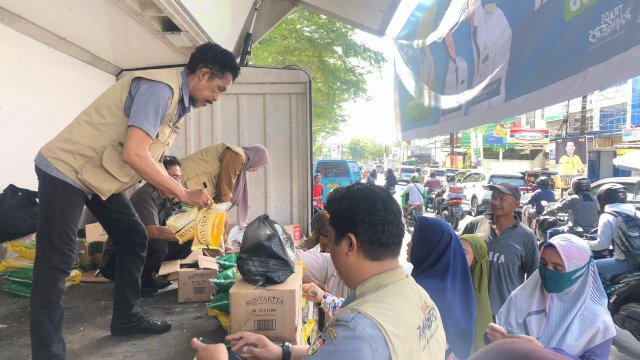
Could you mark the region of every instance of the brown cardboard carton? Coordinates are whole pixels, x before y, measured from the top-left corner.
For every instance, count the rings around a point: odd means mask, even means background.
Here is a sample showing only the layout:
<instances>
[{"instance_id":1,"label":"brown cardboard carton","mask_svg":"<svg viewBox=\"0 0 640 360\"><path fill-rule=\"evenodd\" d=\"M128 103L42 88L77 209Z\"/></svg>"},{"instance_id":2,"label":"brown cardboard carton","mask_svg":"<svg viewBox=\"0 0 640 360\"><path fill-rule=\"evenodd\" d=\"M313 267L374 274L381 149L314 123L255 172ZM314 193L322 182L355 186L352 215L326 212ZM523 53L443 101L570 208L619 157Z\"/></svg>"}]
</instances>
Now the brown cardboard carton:
<instances>
[{"instance_id":1,"label":"brown cardboard carton","mask_svg":"<svg viewBox=\"0 0 640 360\"><path fill-rule=\"evenodd\" d=\"M101 223L94 223L90 224L85 225L86 240L88 244L95 241L106 241L108 236L106 232L100 224Z\"/></svg>"},{"instance_id":2,"label":"brown cardboard carton","mask_svg":"<svg viewBox=\"0 0 640 360\"><path fill-rule=\"evenodd\" d=\"M209 301L214 291L214 287L209 279L213 278L218 275L218 266L214 258L209 256L206 252L201 249L193 251L186 259L163 262L158 273L160 275L168 275L169 280L178 280L178 303Z\"/></svg>"},{"instance_id":3,"label":"brown cardboard carton","mask_svg":"<svg viewBox=\"0 0 640 360\"><path fill-rule=\"evenodd\" d=\"M282 284L260 287L252 285L240 278L230 290L230 326L231 334L240 331L249 331L263 334L271 340L277 342L287 341L292 344L301 344L302 312L302 266L296 265L296 272L292 275Z\"/></svg>"}]
</instances>

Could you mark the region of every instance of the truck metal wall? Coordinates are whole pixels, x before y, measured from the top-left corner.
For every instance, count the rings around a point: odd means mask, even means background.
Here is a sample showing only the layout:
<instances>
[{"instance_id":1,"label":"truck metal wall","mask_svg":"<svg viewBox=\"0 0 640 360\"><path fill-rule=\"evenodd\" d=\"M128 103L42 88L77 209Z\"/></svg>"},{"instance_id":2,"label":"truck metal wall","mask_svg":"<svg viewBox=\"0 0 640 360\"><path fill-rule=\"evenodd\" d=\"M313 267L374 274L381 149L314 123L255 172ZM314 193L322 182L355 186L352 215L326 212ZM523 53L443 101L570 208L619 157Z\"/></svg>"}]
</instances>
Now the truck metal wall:
<instances>
[{"instance_id":1,"label":"truck metal wall","mask_svg":"<svg viewBox=\"0 0 640 360\"><path fill-rule=\"evenodd\" d=\"M265 213L282 224L301 224L305 230L309 220L311 194L310 135L311 131L309 102L310 96L309 78L305 72L298 70L245 67L238 78L217 103L189 114L184 127L174 144L167 152L179 157L183 157L207 146L223 142L241 146L255 144L262 144L269 150L270 162L264 169L254 173L249 173L249 199L251 208L249 214L249 220ZM230 221L236 223L235 210L230 213Z\"/></svg>"}]
</instances>

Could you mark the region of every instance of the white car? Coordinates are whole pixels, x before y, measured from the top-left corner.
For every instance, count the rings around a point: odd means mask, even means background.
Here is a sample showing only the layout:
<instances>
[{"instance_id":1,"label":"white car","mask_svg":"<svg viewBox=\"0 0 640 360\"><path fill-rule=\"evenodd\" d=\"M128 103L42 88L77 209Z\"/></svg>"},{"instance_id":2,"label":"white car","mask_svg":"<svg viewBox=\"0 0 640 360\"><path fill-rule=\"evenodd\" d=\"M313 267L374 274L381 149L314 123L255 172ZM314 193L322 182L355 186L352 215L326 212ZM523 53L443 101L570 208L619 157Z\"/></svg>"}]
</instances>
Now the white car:
<instances>
[{"instance_id":1,"label":"white car","mask_svg":"<svg viewBox=\"0 0 640 360\"><path fill-rule=\"evenodd\" d=\"M403 183L408 184L410 181L411 174L412 175L416 173L416 166L401 165L399 171L397 178L397 182L399 183Z\"/></svg>"},{"instance_id":2,"label":"white car","mask_svg":"<svg viewBox=\"0 0 640 360\"><path fill-rule=\"evenodd\" d=\"M465 199L463 201L463 208L469 212L472 216L476 216L490 210L489 205L491 197L491 191L487 186L497 184L501 182L508 182L517 185L520 189L522 193L521 200L521 206L526 203L531 195L532 191L525 180L523 175L519 173L489 173L478 170L471 170L462 180L458 185L464 188Z\"/></svg>"}]
</instances>

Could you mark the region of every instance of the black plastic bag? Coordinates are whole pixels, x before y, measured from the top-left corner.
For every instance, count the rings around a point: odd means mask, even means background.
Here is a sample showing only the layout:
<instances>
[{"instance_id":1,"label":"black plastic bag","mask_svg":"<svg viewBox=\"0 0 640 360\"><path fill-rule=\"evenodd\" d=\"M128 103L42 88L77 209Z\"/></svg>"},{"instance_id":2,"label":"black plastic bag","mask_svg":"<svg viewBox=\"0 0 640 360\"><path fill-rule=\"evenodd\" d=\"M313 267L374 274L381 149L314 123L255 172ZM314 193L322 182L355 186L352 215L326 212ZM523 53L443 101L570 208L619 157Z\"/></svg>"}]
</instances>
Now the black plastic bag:
<instances>
[{"instance_id":1,"label":"black plastic bag","mask_svg":"<svg viewBox=\"0 0 640 360\"><path fill-rule=\"evenodd\" d=\"M237 262L238 269L245 281L254 285L261 286L284 283L295 270L295 248L291 237L281 225L270 219L268 215L264 214L252 221L245 230Z\"/></svg>"},{"instance_id":2,"label":"black plastic bag","mask_svg":"<svg viewBox=\"0 0 640 360\"><path fill-rule=\"evenodd\" d=\"M0 242L13 240L32 233L36 232L38 216L38 195L36 191L20 188L10 183L0 195Z\"/></svg>"}]
</instances>

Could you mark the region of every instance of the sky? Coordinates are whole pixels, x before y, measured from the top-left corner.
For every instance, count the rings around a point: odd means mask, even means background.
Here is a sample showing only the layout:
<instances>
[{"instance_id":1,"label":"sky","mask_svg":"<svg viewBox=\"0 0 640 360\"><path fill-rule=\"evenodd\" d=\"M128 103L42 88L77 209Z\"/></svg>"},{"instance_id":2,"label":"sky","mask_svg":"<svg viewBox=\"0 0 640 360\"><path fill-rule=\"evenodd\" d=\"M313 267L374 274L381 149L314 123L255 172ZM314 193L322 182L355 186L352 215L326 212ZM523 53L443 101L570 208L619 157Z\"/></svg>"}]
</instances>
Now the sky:
<instances>
[{"instance_id":1,"label":"sky","mask_svg":"<svg viewBox=\"0 0 640 360\"><path fill-rule=\"evenodd\" d=\"M363 42L369 47L384 53L387 61L381 72L375 71L367 76L368 100L364 99L344 104L345 113L348 117L348 121L342 125L340 134L333 138L329 139L328 143L348 143L350 139L355 137L368 138L383 144L391 144L399 139L399 133L396 133L394 102L393 94L394 90L394 73L393 62L395 46L393 42L392 36L398 33L400 28L404 24L409 12L415 8L418 0L402 0L397 11L388 28L386 37L382 38L357 30L356 40Z\"/></svg>"},{"instance_id":2,"label":"sky","mask_svg":"<svg viewBox=\"0 0 640 360\"><path fill-rule=\"evenodd\" d=\"M352 138L356 137L372 139L379 143L390 144L395 140L395 130L393 90L393 54L388 47L393 46L392 40L379 38L359 31L358 38L370 48L383 52L388 60L380 72L375 71L367 76L367 94L369 98L343 104L348 121L341 126L341 133L335 138L343 143L347 143Z\"/></svg>"}]
</instances>

